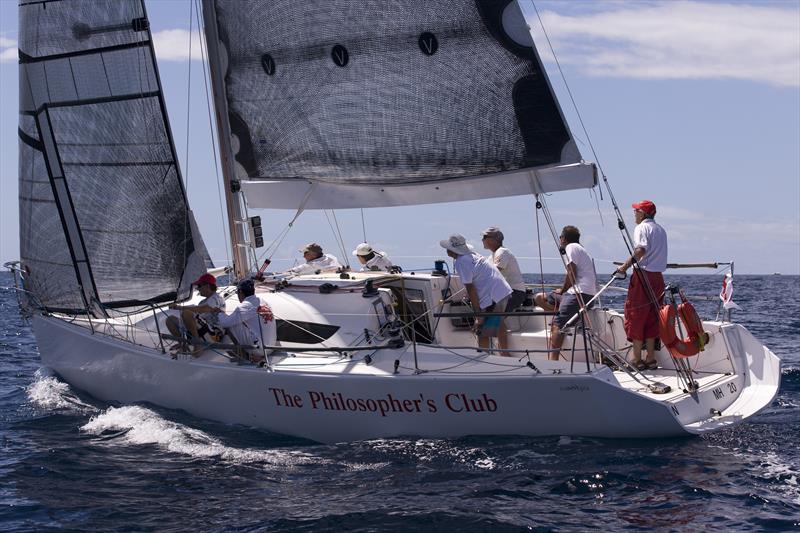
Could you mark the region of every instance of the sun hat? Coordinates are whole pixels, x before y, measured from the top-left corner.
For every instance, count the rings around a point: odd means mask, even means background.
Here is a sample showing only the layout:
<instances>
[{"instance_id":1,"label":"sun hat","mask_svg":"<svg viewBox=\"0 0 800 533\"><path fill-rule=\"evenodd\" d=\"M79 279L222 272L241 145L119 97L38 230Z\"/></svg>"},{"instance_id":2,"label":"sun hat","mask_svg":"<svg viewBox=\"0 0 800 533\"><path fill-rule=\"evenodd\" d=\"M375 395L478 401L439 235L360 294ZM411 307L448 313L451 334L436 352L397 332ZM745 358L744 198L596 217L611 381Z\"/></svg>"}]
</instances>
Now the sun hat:
<instances>
[{"instance_id":1,"label":"sun hat","mask_svg":"<svg viewBox=\"0 0 800 533\"><path fill-rule=\"evenodd\" d=\"M504 241L504 235L502 231L497 227L492 226L485 229L482 233L482 237L488 237L496 240L500 242Z\"/></svg>"},{"instance_id":2,"label":"sun hat","mask_svg":"<svg viewBox=\"0 0 800 533\"><path fill-rule=\"evenodd\" d=\"M631 204L633 209L638 209L642 211L646 214L652 216L656 214L656 206L652 201L648 200L643 200L639 202Z\"/></svg>"},{"instance_id":3,"label":"sun hat","mask_svg":"<svg viewBox=\"0 0 800 533\"><path fill-rule=\"evenodd\" d=\"M197 286L201 286L205 284L216 286L217 282L216 278L212 275L208 273L205 273L198 278L193 284L193 285Z\"/></svg>"},{"instance_id":4,"label":"sun hat","mask_svg":"<svg viewBox=\"0 0 800 533\"><path fill-rule=\"evenodd\" d=\"M313 242L306 245L302 248L299 251L303 253L312 252L319 254L323 253L321 245L318 244L314 242Z\"/></svg>"},{"instance_id":5,"label":"sun hat","mask_svg":"<svg viewBox=\"0 0 800 533\"><path fill-rule=\"evenodd\" d=\"M445 240L440 240L440 246L457 254L462 255L469 253L473 250L472 246L466 243L466 240L464 236L460 234L452 234Z\"/></svg>"},{"instance_id":6,"label":"sun hat","mask_svg":"<svg viewBox=\"0 0 800 533\"><path fill-rule=\"evenodd\" d=\"M356 248L352 253L353 256L367 256L375 251L373 249L368 243L364 242L364 243L359 244Z\"/></svg>"}]
</instances>

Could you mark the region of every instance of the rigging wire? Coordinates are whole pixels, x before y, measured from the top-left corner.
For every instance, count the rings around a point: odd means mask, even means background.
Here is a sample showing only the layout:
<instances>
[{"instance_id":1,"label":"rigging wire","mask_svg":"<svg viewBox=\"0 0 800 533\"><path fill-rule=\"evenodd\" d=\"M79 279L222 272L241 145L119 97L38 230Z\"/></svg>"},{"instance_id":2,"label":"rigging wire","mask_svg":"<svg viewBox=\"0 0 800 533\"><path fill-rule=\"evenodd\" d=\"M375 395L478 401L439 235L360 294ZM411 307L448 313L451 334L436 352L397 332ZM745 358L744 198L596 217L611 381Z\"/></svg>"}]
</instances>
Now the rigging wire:
<instances>
[{"instance_id":1,"label":"rigging wire","mask_svg":"<svg viewBox=\"0 0 800 533\"><path fill-rule=\"evenodd\" d=\"M544 273L542 252L541 234L539 216L539 207L542 205L539 200L539 194L535 195L536 200L535 213L537 240L539 258L540 278L540 284L541 292L545 295ZM549 347L550 335L549 329L545 326L545 339Z\"/></svg>"},{"instance_id":2,"label":"rigging wire","mask_svg":"<svg viewBox=\"0 0 800 533\"><path fill-rule=\"evenodd\" d=\"M186 154L184 167L185 171L184 179L185 183L185 187L188 195L189 174L189 149L190 129L191 107L191 74L192 52L192 42L194 11L194 2L189 2L190 11L189 16L189 23L188 64L187 87L186 137Z\"/></svg>"},{"instance_id":3,"label":"rigging wire","mask_svg":"<svg viewBox=\"0 0 800 533\"><path fill-rule=\"evenodd\" d=\"M286 227L279 232L278 236L269 244L257 259L256 263L260 262L264 256L271 260L281 244L292 228L294 223L305 210L305 208L317 185L312 184L307 191L294 216L288 223Z\"/></svg>"},{"instance_id":4,"label":"rigging wire","mask_svg":"<svg viewBox=\"0 0 800 533\"><path fill-rule=\"evenodd\" d=\"M365 243L369 242L367 240L365 225L364 209L362 207L360 210L362 227L363 237L363 242Z\"/></svg>"},{"instance_id":5,"label":"rigging wire","mask_svg":"<svg viewBox=\"0 0 800 533\"><path fill-rule=\"evenodd\" d=\"M205 96L209 126L209 130L211 137L212 153L214 161L215 182L217 186L218 200L223 237L225 246L226 262L227 265L232 265L230 254L231 249L228 237L227 219L223 199L222 182L219 173L218 145L215 141L215 133L218 137L219 133L214 126L212 116L210 88L208 82L208 77L207 68L209 64L207 57L207 44L205 40L205 36L202 30L203 24L198 20L198 33L200 37L200 52L204 67L202 70L205 90ZM199 5L199 0L195 0L197 7L198 17L202 16L202 11Z\"/></svg>"},{"instance_id":6,"label":"rigging wire","mask_svg":"<svg viewBox=\"0 0 800 533\"><path fill-rule=\"evenodd\" d=\"M328 214L328 210L323 210L325 216L334 235L334 238L342 254L343 260L346 266L349 266L349 261L348 261L345 249L344 242L341 236L341 232L339 226L334 210L330 210L332 215L335 222L335 227Z\"/></svg>"}]
</instances>

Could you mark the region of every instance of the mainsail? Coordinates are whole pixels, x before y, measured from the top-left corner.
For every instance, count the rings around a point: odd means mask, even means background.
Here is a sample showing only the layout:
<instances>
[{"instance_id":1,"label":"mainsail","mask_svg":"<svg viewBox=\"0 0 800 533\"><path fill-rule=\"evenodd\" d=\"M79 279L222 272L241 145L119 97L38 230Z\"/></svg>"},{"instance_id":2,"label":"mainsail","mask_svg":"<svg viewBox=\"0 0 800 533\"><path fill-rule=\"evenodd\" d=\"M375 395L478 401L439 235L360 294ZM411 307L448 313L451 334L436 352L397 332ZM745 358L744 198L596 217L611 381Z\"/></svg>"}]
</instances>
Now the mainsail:
<instances>
[{"instance_id":1,"label":"mainsail","mask_svg":"<svg viewBox=\"0 0 800 533\"><path fill-rule=\"evenodd\" d=\"M19 174L21 259L27 274L27 287L46 308L101 312L103 307L129 306L175 298L206 266L208 256L187 205L160 86L149 26L142 0L63 0L21 2L19 10L19 45L20 65Z\"/></svg>"},{"instance_id":2,"label":"mainsail","mask_svg":"<svg viewBox=\"0 0 800 533\"><path fill-rule=\"evenodd\" d=\"M250 207L303 208L365 207L441 202L591 187L597 183L593 165L584 164L555 98L517 1L503 0L383 0L300 2L293 0L204 0L204 15L211 61L223 134L230 134L234 179L240 182Z\"/></svg>"}]
</instances>

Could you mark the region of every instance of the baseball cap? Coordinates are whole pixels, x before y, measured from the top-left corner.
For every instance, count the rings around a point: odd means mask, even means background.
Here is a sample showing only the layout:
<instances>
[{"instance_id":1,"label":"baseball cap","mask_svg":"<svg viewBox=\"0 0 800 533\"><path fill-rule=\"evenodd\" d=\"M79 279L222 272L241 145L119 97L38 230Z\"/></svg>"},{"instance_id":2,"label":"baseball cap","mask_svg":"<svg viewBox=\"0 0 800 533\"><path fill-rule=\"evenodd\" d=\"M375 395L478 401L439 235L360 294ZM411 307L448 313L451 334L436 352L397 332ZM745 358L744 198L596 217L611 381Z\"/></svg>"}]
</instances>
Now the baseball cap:
<instances>
[{"instance_id":1,"label":"baseball cap","mask_svg":"<svg viewBox=\"0 0 800 533\"><path fill-rule=\"evenodd\" d=\"M648 200L643 200L639 202L631 204L633 209L638 209L651 216L656 215L656 206L652 201Z\"/></svg>"},{"instance_id":2,"label":"baseball cap","mask_svg":"<svg viewBox=\"0 0 800 533\"><path fill-rule=\"evenodd\" d=\"M492 226L485 229L482 233L482 237L488 237L494 239L498 241L504 241L504 235L501 230L497 227Z\"/></svg>"},{"instance_id":3,"label":"baseball cap","mask_svg":"<svg viewBox=\"0 0 800 533\"><path fill-rule=\"evenodd\" d=\"M216 278L212 275L208 273L205 273L198 278L193 284L196 286L200 286L206 284L216 286L217 282Z\"/></svg>"}]
</instances>

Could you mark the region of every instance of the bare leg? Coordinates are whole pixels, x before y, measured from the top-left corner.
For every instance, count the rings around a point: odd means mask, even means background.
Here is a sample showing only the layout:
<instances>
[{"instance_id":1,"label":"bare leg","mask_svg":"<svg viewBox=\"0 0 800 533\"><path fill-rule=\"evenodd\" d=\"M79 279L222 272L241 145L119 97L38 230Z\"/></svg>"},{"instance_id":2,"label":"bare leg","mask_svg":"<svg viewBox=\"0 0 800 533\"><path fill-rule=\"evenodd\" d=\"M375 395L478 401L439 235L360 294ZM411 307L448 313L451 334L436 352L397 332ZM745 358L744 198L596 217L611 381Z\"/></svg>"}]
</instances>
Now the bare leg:
<instances>
[{"instance_id":1,"label":"bare leg","mask_svg":"<svg viewBox=\"0 0 800 533\"><path fill-rule=\"evenodd\" d=\"M179 336L180 332L178 320L176 316L171 315L166 318L166 326L172 336Z\"/></svg>"},{"instance_id":2,"label":"bare leg","mask_svg":"<svg viewBox=\"0 0 800 533\"><path fill-rule=\"evenodd\" d=\"M512 355L505 351L508 349L508 334L505 325L504 320L501 320L498 332L498 346L501 351L500 355L507 356Z\"/></svg>"},{"instance_id":3,"label":"bare leg","mask_svg":"<svg viewBox=\"0 0 800 533\"><path fill-rule=\"evenodd\" d=\"M634 365L642 361L642 353L643 341L639 340L632 340L633 350L633 356L630 362Z\"/></svg>"},{"instance_id":4,"label":"bare leg","mask_svg":"<svg viewBox=\"0 0 800 533\"><path fill-rule=\"evenodd\" d=\"M198 331L197 324L194 313L188 310L182 310L181 315L182 319L187 329L190 334L192 339L199 337Z\"/></svg>"},{"instance_id":5,"label":"bare leg","mask_svg":"<svg viewBox=\"0 0 800 533\"><path fill-rule=\"evenodd\" d=\"M563 343L564 335L557 326L553 325L551 328L551 334L550 349L560 349ZM560 356L560 352L550 352L548 355L549 360L558 361Z\"/></svg>"},{"instance_id":6,"label":"bare leg","mask_svg":"<svg viewBox=\"0 0 800 533\"><path fill-rule=\"evenodd\" d=\"M488 337L479 336L478 338L478 342L479 348L486 349L490 348L490 338Z\"/></svg>"},{"instance_id":7,"label":"bare leg","mask_svg":"<svg viewBox=\"0 0 800 533\"><path fill-rule=\"evenodd\" d=\"M556 308L547 301L547 294L543 293L537 293L534 297L535 304L540 307L546 311L552 311Z\"/></svg>"},{"instance_id":8,"label":"bare leg","mask_svg":"<svg viewBox=\"0 0 800 533\"><path fill-rule=\"evenodd\" d=\"M645 340L646 346L646 362L648 363L656 361L655 354L655 338L649 338Z\"/></svg>"}]
</instances>

